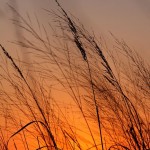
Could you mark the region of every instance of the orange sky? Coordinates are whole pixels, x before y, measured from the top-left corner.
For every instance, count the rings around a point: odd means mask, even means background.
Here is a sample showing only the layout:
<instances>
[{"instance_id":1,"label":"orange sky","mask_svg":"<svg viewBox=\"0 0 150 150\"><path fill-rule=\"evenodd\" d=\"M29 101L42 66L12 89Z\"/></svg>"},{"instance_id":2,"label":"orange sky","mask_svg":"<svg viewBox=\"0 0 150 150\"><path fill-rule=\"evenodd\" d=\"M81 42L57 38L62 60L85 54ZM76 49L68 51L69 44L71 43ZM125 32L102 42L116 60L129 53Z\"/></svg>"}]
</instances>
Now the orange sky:
<instances>
[{"instance_id":1,"label":"orange sky","mask_svg":"<svg viewBox=\"0 0 150 150\"><path fill-rule=\"evenodd\" d=\"M148 62L149 60L150 52L149 47L150 49L150 41L149 43L150 35L150 1L148 0L140 1L142 0L119 0L111 1L113 0L108 1L104 0L60 0L63 7L70 12L75 16L80 19L81 22L89 29L93 29L97 36L101 36L101 33L105 38L107 43L107 37L109 39L109 31L111 31L116 37L120 39L124 39L131 47L136 49ZM28 12L33 19L35 12L41 23L45 24L51 21L52 17L48 15L42 8L49 9L57 10L56 4L51 0L16 0L17 6L18 4L18 9L21 14L26 17L26 12ZM16 39L16 33L15 28L12 23L10 19L12 18L12 14L6 3L6 1L6 0L0 0L0 44L3 44L7 48L12 48L12 44L7 41L12 41ZM15 55L17 51L10 51ZM15 0L7 0L9 2Z\"/></svg>"}]
</instances>

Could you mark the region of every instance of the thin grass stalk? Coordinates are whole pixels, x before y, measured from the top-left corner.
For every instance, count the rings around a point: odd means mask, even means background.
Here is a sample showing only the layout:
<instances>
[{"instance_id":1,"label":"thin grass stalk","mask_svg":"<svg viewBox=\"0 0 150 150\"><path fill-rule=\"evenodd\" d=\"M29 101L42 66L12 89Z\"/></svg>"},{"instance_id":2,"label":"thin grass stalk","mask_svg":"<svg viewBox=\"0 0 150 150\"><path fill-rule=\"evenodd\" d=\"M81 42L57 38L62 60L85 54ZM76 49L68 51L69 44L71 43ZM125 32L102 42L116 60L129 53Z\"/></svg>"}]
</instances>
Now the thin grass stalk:
<instances>
[{"instance_id":1,"label":"thin grass stalk","mask_svg":"<svg viewBox=\"0 0 150 150\"><path fill-rule=\"evenodd\" d=\"M83 58L86 62L87 63L90 77L91 83L94 103L95 103L96 112L98 124L99 129L100 133L100 139L102 147L102 150L104 150L102 135L101 125L99 113L98 106L96 101L94 88L92 79L91 72L88 60L87 59L86 53L83 46L82 42L81 42L79 37L78 32L74 24L71 19L66 12L61 6L58 2L57 0L56 1L56 2L63 12L65 17L68 21L67 23L74 37L74 41L77 47L81 53L81 54Z\"/></svg>"},{"instance_id":2,"label":"thin grass stalk","mask_svg":"<svg viewBox=\"0 0 150 150\"><path fill-rule=\"evenodd\" d=\"M23 136L25 141L25 145L27 149L28 150L29 150L29 148L26 136L24 132L24 130L22 130Z\"/></svg>"},{"instance_id":3,"label":"thin grass stalk","mask_svg":"<svg viewBox=\"0 0 150 150\"><path fill-rule=\"evenodd\" d=\"M109 75L110 77L109 79L109 77L105 75L104 76L109 83L110 81L110 84L116 88L123 97L124 101L126 105L127 109L130 112L127 114L131 114L132 118L130 116L130 120L134 119L133 120L134 122L137 127L137 128L139 131L138 124L140 124L139 117L137 112L134 107L132 103L127 97L124 93L112 70L108 62L103 54L103 53L100 48L97 44L95 40L93 39L95 38L91 38L90 34L89 37L87 36L83 33L82 35L83 35L85 39L87 39L92 46L96 48L95 49L98 53L98 54L103 61L102 64L106 70L108 76ZM136 119L134 117L134 115L131 109L133 109L134 112L137 119L137 122ZM132 121L130 121L131 123L132 125ZM130 106L131 103L131 108ZM140 131L139 133L141 133Z\"/></svg>"},{"instance_id":4,"label":"thin grass stalk","mask_svg":"<svg viewBox=\"0 0 150 150\"><path fill-rule=\"evenodd\" d=\"M15 150L19 150L17 148L17 146L14 140L13 139L14 143Z\"/></svg>"},{"instance_id":5,"label":"thin grass stalk","mask_svg":"<svg viewBox=\"0 0 150 150\"><path fill-rule=\"evenodd\" d=\"M98 126L100 134L100 141L102 146L102 150L104 150L103 142L102 133L101 124L100 119L98 106L96 101L94 88L92 79L91 72L88 60L87 61L87 56L85 50L81 41L80 40L80 35L79 37L78 32L73 22L72 21L72 20L68 15L66 12L61 6L57 0L55 0L58 5L64 14L64 17L68 20L67 25L68 25L70 29L72 34L73 34L74 40L75 43L77 47L81 53L81 54L83 58L86 62L87 63L90 77L91 83L94 103L95 103L96 114L98 123ZM95 145L97 148L96 144L95 142Z\"/></svg>"},{"instance_id":6,"label":"thin grass stalk","mask_svg":"<svg viewBox=\"0 0 150 150\"><path fill-rule=\"evenodd\" d=\"M37 136L38 148L36 149L40 149L40 142L38 136Z\"/></svg>"},{"instance_id":7,"label":"thin grass stalk","mask_svg":"<svg viewBox=\"0 0 150 150\"><path fill-rule=\"evenodd\" d=\"M53 57L54 59L54 60L61 71L66 79L67 79L65 76L65 75L62 70L57 61L55 58L56 57ZM34 36L37 38L43 43L44 43L46 49L47 49L47 45L46 47L44 40L39 39L38 36ZM91 129L90 131L89 124L88 126L90 133L91 134L92 134ZM30 26L29 28L32 30L32 28ZM25 24L27 24L27 27L28 25L25 21ZM94 137L93 140L95 142ZM81 44L79 43L78 43L79 45ZM87 120L86 123L88 123ZM73 90L72 92L74 93ZM34 30L33 32L35 32ZM23 19L23 21L24 21L24 20ZM77 38L77 37L76 36L76 38ZM76 42L77 44L77 41ZM52 55L53 56L53 53ZM72 88L71 89L72 91ZM92 137L93 137L93 136L92 135ZM95 145L96 145L97 144L95 144Z\"/></svg>"},{"instance_id":8,"label":"thin grass stalk","mask_svg":"<svg viewBox=\"0 0 150 150\"><path fill-rule=\"evenodd\" d=\"M103 136L102 133L101 120L99 112L99 108L97 107L99 107L97 103L96 97L95 96L95 92L93 83L91 71L88 60L86 61L87 63L89 72L91 84L92 94L93 94L93 98L95 105L96 113L98 124L99 131L100 133L99 132L100 136L100 140L102 148L102 150L104 150Z\"/></svg>"},{"instance_id":9,"label":"thin grass stalk","mask_svg":"<svg viewBox=\"0 0 150 150\"><path fill-rule=\"evenodd\" d=\"M143 137L141 131L140 121L138 113L131 101L129 99L124 93L121 87L114 74L109 64L105 58L105 57L102 52L101 50L94 40L93 41L93 42L95 46L95 48L98 52L100 57L101 57L105 64L102 63L105 68L106 68L108 75L110 75L110 78L108 78L108 77L104 75L104 76L113 86L117 88L119 92L123 97L125 103L128 111L129 111L128 114L131 114L130 121L130 122L133 127L133 122L137 128L140 135L141 139L143 142L142 147L145 148L145 144L143 140ZM133 138L137 146L139 147L138 141L136 139L134 135L134 138ZM133 113L132 111L133 108Z\"/></svg>"},{"instance_id":10,"label":"thin grass stalk","mask_svg":"<svg viewBox=\"0 0 150 150\"><path fill-rule=\"evenodd\" d=\"M11 61L14 67L17 71L27 86L30 91L35 102L42 116L47 127L46 128L49 135L53 143L56 150L58 149L57 146L57 145L53 136L51 130L48 125L48 123L46 119L43 111L38 102L37 97L36 99L35 95L32 90L28 83L24 77L21 71L12 58L1 44L0 45L0 46L2 49L7 58Z\"/></svg>"},{"instance_id":11,"label":"thin grass stalk","mask_svg":"<svg viewBox=\"0 0 150 150\"><path fill-rule=\"evenodd\" d=\"M37 121L37 119L32 109L31 108L31 107L27 101L26 101L25 105L28 105L26 106L30 109L29 110L31 113L35 121ZM16 90L20 93L19 94L23 96L23 94L18 87L15 87L17 86L13 83L14 82L8 79L12 86L16 89L18 89ZM43 133L42 132L40 127L38 123L37 126L40 131L42 137L46 145L47 145L47 143ZM16 105L18 109L19 110L24 113L23 109L21 108L17 105ZM9 99L13 102L12 98L6 93L4 94L7 95L8 99ZM26 114L25 113L25 115L26 115Z\"/></svg>"}]
</instances>

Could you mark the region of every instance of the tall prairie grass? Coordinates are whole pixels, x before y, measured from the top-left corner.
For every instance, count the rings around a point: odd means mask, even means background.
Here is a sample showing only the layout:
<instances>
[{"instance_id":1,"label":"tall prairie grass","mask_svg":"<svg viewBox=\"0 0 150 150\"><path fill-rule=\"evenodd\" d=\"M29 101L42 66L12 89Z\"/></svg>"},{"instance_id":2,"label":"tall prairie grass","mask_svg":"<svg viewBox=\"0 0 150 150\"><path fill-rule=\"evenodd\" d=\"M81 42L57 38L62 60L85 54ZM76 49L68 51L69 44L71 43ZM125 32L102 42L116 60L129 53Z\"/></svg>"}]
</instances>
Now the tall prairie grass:
<instances>
[{"instance_id":1,"label":"tall prairie grass","mask_svg":"<svg viewBox=\"0 0 150 150\"><path fill-rule=\"evenodd\" d=\"M40 33L38 33L29 21L22 17L15 8L9 6L19 19L13 19L14 24L26 33L21 39L15 42L18 46L25 47L30 55L31 62L22 61L11 56L6 47L0 44L1 49L0 82L0 104L1 102L0 111L1 120L0 133L0 149L5 150L13 150L23 149L28 150L32 149L41 150L39 149L56 150L111 150L115 149L124 150L150 150L150 109L149 105L150 95L150 67L137 52L131 49L125 42L118 39L111 33L111 36L115 43L110 50L101 40L97 39L92 32L87 30L79 20L67 12L60 4L57 0L55 0L59 10L57 13L56 11L44 10L54 17L54 23L52 27L49 23L49 30L40 24L38 18L36 18ZM40 36L42 31L45 36ZM49 35L50 30L53 36Z\"/></svg>"}]
</instances>

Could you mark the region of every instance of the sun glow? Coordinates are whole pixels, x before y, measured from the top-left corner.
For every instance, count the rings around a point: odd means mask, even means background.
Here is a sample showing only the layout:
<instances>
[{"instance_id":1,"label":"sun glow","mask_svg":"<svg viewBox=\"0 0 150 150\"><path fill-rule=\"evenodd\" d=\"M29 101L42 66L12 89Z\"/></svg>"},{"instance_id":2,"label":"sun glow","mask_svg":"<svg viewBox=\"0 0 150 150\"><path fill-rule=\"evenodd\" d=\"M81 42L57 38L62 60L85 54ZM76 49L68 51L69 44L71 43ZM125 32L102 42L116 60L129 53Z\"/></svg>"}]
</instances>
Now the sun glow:
<instances>
[{"instance_id":1,"label":"sun glow","mask_svg":"<svg viewBox=\"0 0 150 150\"><path fill-rule=\"evenodd\" d=\"M131 49L124 41L120 40L110 32L112 40L107 46L107 41L102 38L98 39L96 35L85 27L78 19L68 13L58 1L54 0L56 10L52 11L46 10L46 13L53 17L53 22L45 24L46 19L42 18L42 24L39 19L35 14L34 20L27 14L27 19L18 10L19 7L13 7L9 5L13 15L13 22L15 25L15 31L17 36L17 40L14 47L9 48L0 43L0 118L1 122L0 127L0 149L5 150L16 150L20 149L28 150L32 149L41 150L91 150L134 149L149 149L149 124L150 116L149 112L150 84L149 79L150 73L149 66L138 53ZM16 47L16 54L12 50Z\"/></svg>"}]
</instances>

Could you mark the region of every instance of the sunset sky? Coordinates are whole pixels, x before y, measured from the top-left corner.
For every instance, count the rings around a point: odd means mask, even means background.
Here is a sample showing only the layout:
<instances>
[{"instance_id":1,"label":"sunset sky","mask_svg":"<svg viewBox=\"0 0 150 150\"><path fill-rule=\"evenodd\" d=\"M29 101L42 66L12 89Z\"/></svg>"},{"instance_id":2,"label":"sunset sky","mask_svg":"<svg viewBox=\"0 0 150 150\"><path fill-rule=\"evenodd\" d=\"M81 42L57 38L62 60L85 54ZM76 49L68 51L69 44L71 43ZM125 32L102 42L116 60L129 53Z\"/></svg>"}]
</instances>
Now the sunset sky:
<instances>
[{"instance_id":1,"label":"sunset sky","mask_svg":"<svg viewBox=\"0 0 150 150\"><path fill-rule=\"evenodd\" d=\"M138 51L147 59L149 58L150 54L149 47L150 49L150 41L149 43L150 35L150 1L148 0L140 1L142 0L106 0L108 1L100 0L60 0L60 2L66 10L67 10L75 16L80 19L81 22L89 28L93 30L98 35L102 35L107 37L109 33L107 32L111 31L114 35L120 39L124 39L130 46ZM34 18L34 13L36 13L40 21L41 20L45 19L45 23L49 21L49 17L45 11L43 11L43 8L57 10L56 5L53 0L15 0L18 6L18 10L24 14L28 12L30 16ZM6 4L7 2L11 4L14 0L0 0L0 40L2 43L9 44L6 42L14 40L14 27L10 20L12 16L11 12Z\"/></svg>"},{"instance_id":2,"label":"sunset sky","mask_svg":"<svg viewBox=\"0 0 150 150\"><path fill-rule=\"evenodd\" d=\"M52 10L55 12L60 13L60 12L55 0L0 0L0 41L4 54L0 50L0 68L5 73L6 68L6 78L7 76L7 70L11 72L6 80L7 86L4 81L4 91L13 93L14 98L17 102L28 102L37 107L34 112L39 118L44 116L40 107L40 105L47 114L49 120L50 116L49 112L53 101L59 103L55 113L58 114L58 120L64 115L64 120L67 118L74 126L75 129L83 136L78 138L84 141L86 146L88 147L86 140L91 141L92 137L90 132L91 139L89 138L84 138L87 133L82 131L84 127L82 122L85 122L85 126L87 126L87 130L90 131L83 112L81 106L87 108L88 112L92 117L97 119L97 115L100 116L99 111L95 116L95 108L103 111L107 105L110 117L114 123L113 117L109 109L111 108L115 112L116 107L123 112L120 108L124 108L124 102L131 100L126 98L128 97L132 99L133 94L133 101L139 99L141 103L146 96L143 98L139 91L142 93L142 86L146 89L144 92L148 91L149 81L149 74L147 73L149 68L145 71L143 63L138 60L140 65L134 66L135 60L130 57L131 51L124 53L127 59L125 60L129 66L126 71L121 65L123 65L118 61L123 57L111 57L114 62L111 68L108 64L109 60L103 51L93 39L85 34L89 38L85 39L84 34L76 33L82 30L73 30L76 32L73 32L71 27L70 28L73 34L73 38L69 41L69 34L66 30L66 37L62 38L58 43L51 39L53 36L55 40L57 40L57 36L50 35L50 43L46 33L51 34L49 23L54 25L54 28L58 28L59 24L53 23L56 16L48 14L47 10ZM150 7L150 0L58 0L62 7L67 13L76 17L90 33L94 33L96 35L96 39L103 37L108 45L113 43L113 37L109 34L111 33L120 40L124 40L131 48L136 50L147 62L150 62ZM18 19L8 5L8 4L15 8L24 19L29 21L31 18L31 25L33 28L39 35L21 31L15 24L14 26L12 19ZM13 42L21 39L19 35L25 35L27 42L31 47L18 47ZM97 132L102 127L92 126L96 122L91 122L91 125L93 132L96 136L97 143L99 143L99 133L97 136ZM24 111L25 111L32 107L27 103L21 107L21 103L17 105ZM125 107L125 112L132 113L127 109L133 109L136 113L136 108L138 108L138 103L136 103L136 107L132 106L131 108ZM131 130L132 126L127 122L126 126L128 127L125 133ZM38 27L36 16L41 24L42 32ZM132 75L128 77L131 81L124 78L124 73L127 77L131 70ZM18 110L14 109L14 116L21 117L23 116L16 115ZM114 96L120 103L113 103ZM0 77L5 80L5 75L1 72ZM24 121L28 120L28 114L32 112L28 111ZM131 89L131 96L126 89L126 87ZM20 88L24 94L21 94L16 90ZM81 105L79 108L75 109L76 104ZM9 77L15 85L10 84ZM69 124L64 124L67 130ZM127 87L126 85L131 82L131 86ZM55 121L53 126L57 125L57 120ZM115 132L120 132L118 127ZM132 62L128 61L128 55ZM94 87L94 81L98 85ZM132 86L138 87L136 88L132 90ZM59 110L63 110L62 116ZM136 75L135 82L132 81ZM119 62L115 64L115 59ZM21 99L18 95L23 95ZM146 117L144 107L142 107ZM68 135L64 131L61 133ZM80 51L82 55L79 58ZM30 52L31 56L27 57ZM37 44L35 48L33 44ZM78 51L74 51L75 47ZM141 70L137 67L141 66ZM114 68L114 72L110 70ZM121 71L122 75L118 75ZM111 93L115 95L111 97ZM139 94L143 99L139 98ZM3 119L7 120L7 116ZM121 98L125 101L120 101ZM139 121L142 127L142 122ZM12 100L11 103L16 102ZM92 113L94 109L94 116ZM62 40L64 43L61 45ZM108 129L109 125L105 128ZM2 63L4 60L4 66ZM140 76L140 70L142 75ZM143 86L144 82L146 86ZM10 86L10 92L8 89ZM38 110L40 115L38 116ZM79 118L83 117L83 120ZM118 68L115 70L114 67ZM73 44L71 45L71 40ZM99 120L97 121L101 124Z\"/></svg>"}]
</instances>

